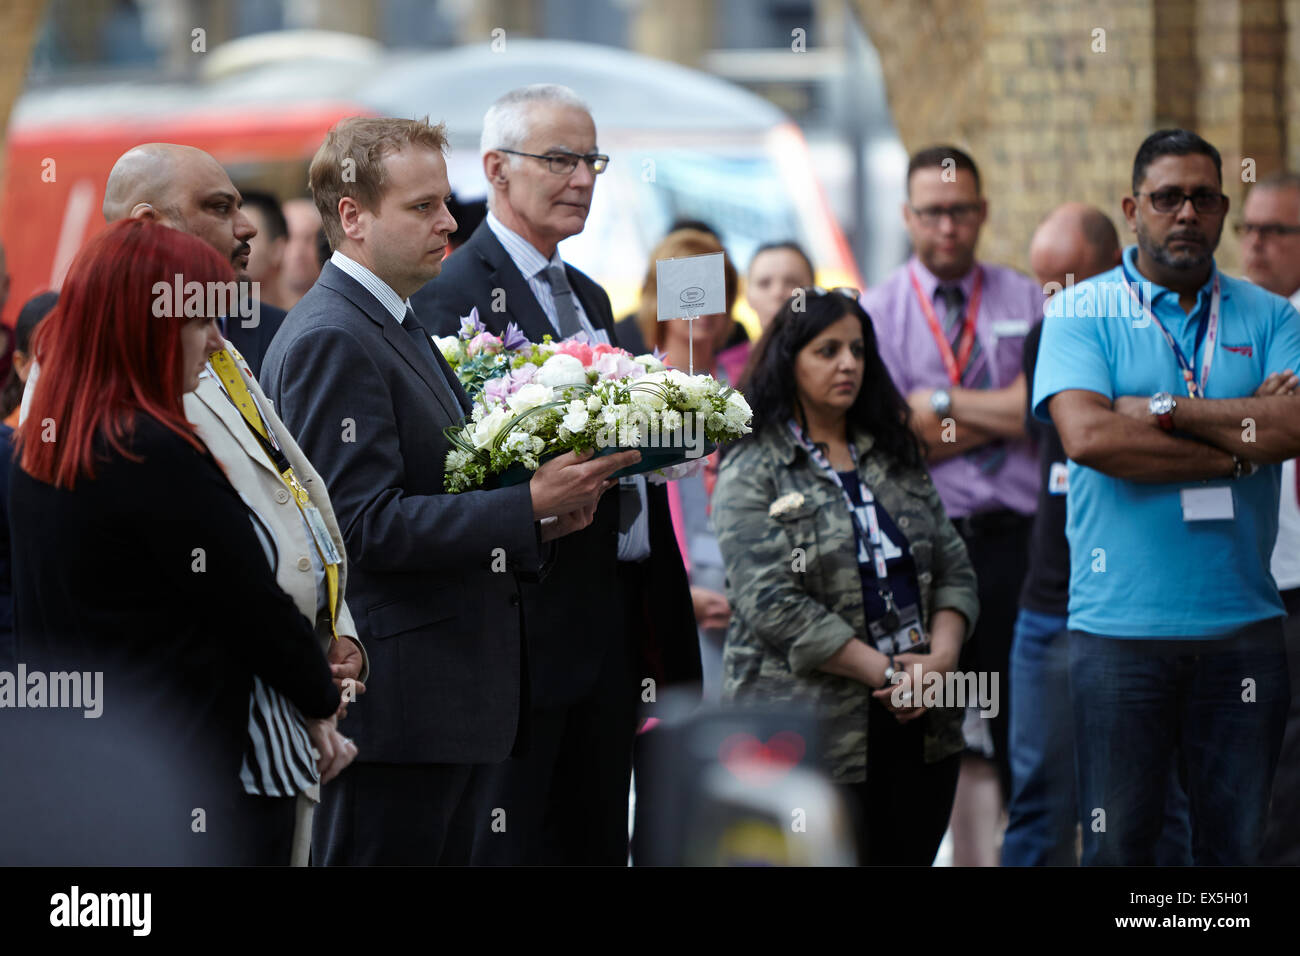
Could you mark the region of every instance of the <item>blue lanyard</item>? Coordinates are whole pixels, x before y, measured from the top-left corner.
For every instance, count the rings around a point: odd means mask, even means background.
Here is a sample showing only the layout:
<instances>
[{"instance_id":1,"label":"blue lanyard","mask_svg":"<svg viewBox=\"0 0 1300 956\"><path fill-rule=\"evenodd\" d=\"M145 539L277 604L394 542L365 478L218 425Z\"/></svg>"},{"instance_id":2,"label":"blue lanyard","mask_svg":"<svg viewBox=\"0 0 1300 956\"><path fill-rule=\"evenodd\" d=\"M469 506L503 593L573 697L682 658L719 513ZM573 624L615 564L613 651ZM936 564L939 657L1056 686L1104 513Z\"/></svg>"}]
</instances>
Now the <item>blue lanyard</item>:
<instances>
[{"instance_id":1,"label":"blue lanyard","mask_svg":"<svg viewBox=\"0 0 1300 956\"><path fill-rule=\"evenodd\" d=\"M886 606L887 614L896 612L883 545L883 541L873 495L865 482L860 482L860 490L867 515L868 527L863 528L855 506L839 475L816 446L808 440L794 419L789 419L788 426L795 439L807 453L816 466L822 469L840 490L855 532L855 552L858 541L866 541L877 579L878 591ZM858 458L855 446L850 441L849 448L850 455L856 465Z\"/></svg>"}]
</instances>

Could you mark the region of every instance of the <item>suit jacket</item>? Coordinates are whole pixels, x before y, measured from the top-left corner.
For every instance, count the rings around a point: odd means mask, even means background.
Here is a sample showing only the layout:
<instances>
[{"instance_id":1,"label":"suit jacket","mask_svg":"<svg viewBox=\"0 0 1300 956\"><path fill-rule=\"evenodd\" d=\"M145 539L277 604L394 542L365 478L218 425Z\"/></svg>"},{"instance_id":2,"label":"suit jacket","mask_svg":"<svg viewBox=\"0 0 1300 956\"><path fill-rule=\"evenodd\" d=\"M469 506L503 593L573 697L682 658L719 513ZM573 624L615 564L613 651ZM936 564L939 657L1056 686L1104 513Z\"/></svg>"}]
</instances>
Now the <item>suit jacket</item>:
<instances>
[{"instance_id":1,"label":"suit jacket","mask_svg":"<svg viewBox=\"0 0 1300 956\"><path fill-rule=\"evenodd\" d=\"M296 505L265 452L217 381L209 375L201 377L198 389L184 396L184 412L245 502L272 532L277 556L276 581L310 622L317 622L317 585L309 550L315 547ZM346 551L326 486L272 407L239 349L230 349L238 364L246 371L245 381L262 410L264 421L320 512L342 559L339 584L340 606L336 625L340 638L348 637L362 645L346 602L348 567ZM316 630L326 651L332 637L326 619ZM368 678L368 662L363 661L362 682Z\"/></svg>"},{"instance_id":2,"label":"suit jacket","mask_svg":"<svg viewBox=\"0 0 1300 956\"><path fill-rule=\"evenodd\" d=\"M641 594L624 594L618 573L618 501L614 494L605 494L589 527L560 540L555 563L543 584L524 583L522 591L528 624L528 656L533 702L542 707L564 707L592 693L605 652L613 641L627 641L627 602L640 603ZM457 334L460 318L477 305L479 317L492 332L500 334L513 321L530 340L537 341L554 329L509 255L484 221L465 244L444 262L442 273L412 297L412 306L430 331L440 335ZM650 512L653 568L663 569L673 582L651 602L663 620L676 623L658 628L666 647L645 647L646 634L630 634L633 650L657 661L672 661L675 670L639 672L666 682L699 679L698 643L691 610L689 631L680 628L682 607L691 608L684 568L671 535L665 497L652 493ZM607 331L614 342L614 324L608 296L595 281L566 263L569 282L593 326ZM504 290L505 312L493 311L496 289Z\"/></svg>"},{"instance_id":3,"label":"suit jacket","mask_svg":"<svg viewBox=\"0 0 1300 956\"><path fill-rule=\"evenodd\" d=\"M314 287L292 308L266 355L261 379L277 410L327 483L351 561L350 599L374 669L366 691L341 726L358 741L360 760L397 763L486 763L507 758L516 740L521 706L521 630L519 573L540 572L541 552L528 485L444 494L444 464L450 447L442 431L465 417L469 402L431 342L418 342L362 285L328 262Z\"/></svg>"},{"instance_id":4,"label":"suit jacket","mask_svg":"<svg viewBox=\"0 0 1300 956\"><path fill-rule=\"evenodd\" d=\"M258 323L246 328L243 320L237 316L229 316L226 325L226 336L230 342L234 344L252 370L254 377L259 375L264 356L271 342L287 314L285 310L265 303L259 303Z\"/></svg>"}]
</instances>

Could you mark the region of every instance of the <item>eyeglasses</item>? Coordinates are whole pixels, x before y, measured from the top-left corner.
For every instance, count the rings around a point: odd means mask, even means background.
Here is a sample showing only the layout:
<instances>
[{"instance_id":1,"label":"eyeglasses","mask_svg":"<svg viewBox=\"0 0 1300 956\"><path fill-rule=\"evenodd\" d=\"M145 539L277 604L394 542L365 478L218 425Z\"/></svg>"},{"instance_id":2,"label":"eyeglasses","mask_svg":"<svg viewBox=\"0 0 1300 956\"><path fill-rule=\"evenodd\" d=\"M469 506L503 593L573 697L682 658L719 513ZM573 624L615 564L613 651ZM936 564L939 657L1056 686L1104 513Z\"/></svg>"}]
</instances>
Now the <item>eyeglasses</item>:
<instances>
[{"instance_id":1,"label":"eyeglasses","mask_svg":"<svg viewBox=\"0 0 1300 956\"><path fill-rule=\"evenodd\" d=\"M1195 193L1189 194L1178 188L1169 188L1146 193L1136 193L1149 197L1154 210L1159 213L1167 214L1180 211L1187 200L1191 200L1195 211L1202 214L1212 214L1221 212L1227 199L1224 194L1208 189L1197 190Z\"/></svg>"},{"instance_id":2,"label":"eyeglasses","mask_svg":"<svg viewBox=\"0 0 1300 956\"><path fill-rule=\"evenodd\" d=\"M932 206L919 208L911 207L913 213L925 227L937 226L944 217L950 217L955 225L966 225L971 223L977 218L981 208L981 203L965 203L948 206Z\"/></svg>"},{"instance_id":3,"label":"eyeglasses","mask_svg":"<svg viewBox=\"0 0 1300 956\"><path fill-rule=\"evenodd\" d=\"M1258 223L1237 222L1233 227L1236 234L1243 237L1256 236L1261 239L1274 239L1289 235L1300 234L1300 225L1285 225L1277 223Z\"/></svg>"},{"instance_id":4,"label":"eyeglasses","mask_svg":"<svg viewBox=\"0 0 1300 956\"><path fill-rule=\"evenodd\" d=\"M535 154L508 149L498 148L498 152L538 159L546 162L551 173L558 175L570 175L577 167L579 161L585 161L594 174L600 174L604 172L610 160L607 155L593 153L583 156L574 153L558 151L547 154Z\"/></svg>"}]
</instances>

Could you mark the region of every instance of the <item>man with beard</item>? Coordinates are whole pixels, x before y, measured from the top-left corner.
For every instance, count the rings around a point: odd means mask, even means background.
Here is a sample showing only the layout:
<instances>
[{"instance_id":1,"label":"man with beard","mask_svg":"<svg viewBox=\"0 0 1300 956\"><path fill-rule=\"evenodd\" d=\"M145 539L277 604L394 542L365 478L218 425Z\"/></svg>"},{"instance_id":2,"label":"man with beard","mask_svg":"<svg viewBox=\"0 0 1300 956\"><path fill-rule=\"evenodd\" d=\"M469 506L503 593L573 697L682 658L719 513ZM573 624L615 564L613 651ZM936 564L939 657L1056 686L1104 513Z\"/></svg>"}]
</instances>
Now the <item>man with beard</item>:
<instances>
[{"instance_id":1,"label":"man with beard","mask_svg":"<svg viewBox=\"0 0 1300 956\"><path fill-rule=\"evenodd\" d=\"M1175 753L1190 802L1194 864L1250 864L1257 860L1289 702L1282 622L1285 608L1268 568L1278 522L1279 463L1300 452L1300 401L1291 394L1252 395L1267 377L1300 367L1300 320L1285 298L1219 272L1213 258L1228 209L1218 150L1193 132L1177 129L1154 132L1139 148L1123 210L1138 246L1126 249L1120 266L1066 290L1048 304L1034 384L1033 413L1056 424L1068 457L1069 664L1085 864L1150 865L1161 829L1168 780L1151 769L1166 766Z\"/></svg>"}]
</instances>

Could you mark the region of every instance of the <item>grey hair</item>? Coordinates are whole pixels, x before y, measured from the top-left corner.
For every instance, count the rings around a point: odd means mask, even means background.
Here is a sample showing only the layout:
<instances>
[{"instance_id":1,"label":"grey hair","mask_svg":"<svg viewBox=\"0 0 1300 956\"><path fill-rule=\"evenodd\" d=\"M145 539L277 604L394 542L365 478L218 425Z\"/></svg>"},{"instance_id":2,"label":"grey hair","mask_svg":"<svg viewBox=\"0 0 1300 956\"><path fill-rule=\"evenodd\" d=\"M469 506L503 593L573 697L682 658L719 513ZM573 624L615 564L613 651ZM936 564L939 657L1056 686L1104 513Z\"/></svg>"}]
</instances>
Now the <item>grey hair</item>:
<instances>
[{"instance_id":1,"label":"grey hair","mask_svg":"<svg viewBox=\"0 0 1300 956\"><path fill-rule=\"evenodd\" d=\"M514 89L497 99L489 108L485 115L480 143L480 156L497 149L518 149L526 142L530 129L530 106L537 103L557 104L577 109L590 115L590 108L571 88L557 84L536 84ZM517 157L510 157L512 163Z\"/></svg>"}]
</instances>

